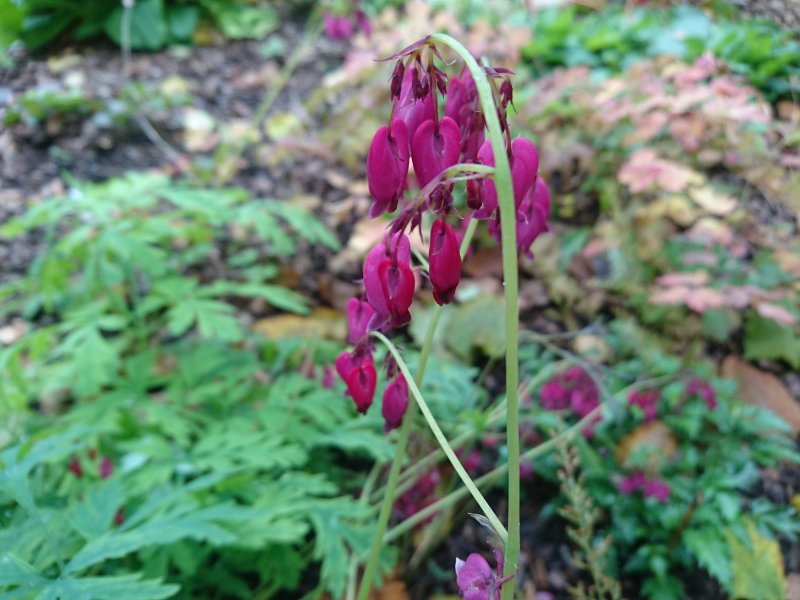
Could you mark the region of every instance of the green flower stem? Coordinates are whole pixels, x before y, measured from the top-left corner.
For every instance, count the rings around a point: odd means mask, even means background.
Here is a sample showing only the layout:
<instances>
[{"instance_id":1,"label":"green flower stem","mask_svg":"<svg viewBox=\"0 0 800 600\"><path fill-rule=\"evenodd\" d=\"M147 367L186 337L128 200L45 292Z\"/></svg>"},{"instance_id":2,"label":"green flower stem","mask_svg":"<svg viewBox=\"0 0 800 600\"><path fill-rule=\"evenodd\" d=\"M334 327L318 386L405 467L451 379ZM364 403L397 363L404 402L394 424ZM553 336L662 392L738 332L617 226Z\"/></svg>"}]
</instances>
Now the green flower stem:
<instances>
[{"instance_id":1,"label":"green flower stem","mask_svg":"<svg viewBox=\"0 0 800 600\"><path fill-rule=\"evenodd\" d=\"M358 600L366 600L371 589L391 511L394 501L401 467L415 415L415 403L411 403L408 408L400 430L395 454L390 470L374 536L358 595ZM413 383L415 388L422 382L432 347L435 333L443 310L437 310L434 314L421 349L415 377L413 381L405 371L404 376L409 384ZM461 244L460 252L463 259L477 227L477 222L473 219L469 224Z\"/></svg>"},{"instance_id":2,"label":"green flower stem","mask_svg":"<svg viewBox=\"0 0 800 600\"><path fill-rule=\"evenodd\" d=\"M445 455L443 449L437 449L416 462L401 474L401 481L396 491L396 496L400 496L413 486L422 474L428 471L432 466L440 461ZM550 363L540 370L525 386L520 395L525 395L537 387L545 380L550 378L553 374L570 361L559 361L554 363ZM451 443L451 448L459 449L479 436L481 431L471 430L459 434ZM487 420L486 426L490 426L501 418L505 412L506 405L505 398L494 407ZM375 502L385 494L385 486L377 490L372 497Z\"/></svg>"},{"instance_id":3,"label":"green flower stem","mask_svg":"<svg viewBox=\"0 0 800 600\"><path fill-rule=\"evenodd\" d=\"M411 379L411 374L405 362L394 344L380 332L374 331L370 334L384 343L396 362L403 375L407 380L409 389L440 446L464 484L498 533L503 540L507 539L507 532L497 516L487 502L461 464L430 410L415 381Z\"/></svg>"},{"instance_id":4,"label":"green flower stem","mask_svg":"<svg viewBox=\"0 0 800 600\"><path fill-rule=\"evenodd\" d=\"M388 544L409 531L436 513L453 505L467 496L468 492L465 488L459 488L413 515L387 532L383 539L384 544ZM597 407L578 422L551 439L525 452L521 457L527 460L532 460L542 456L555 449L561 438L568 439L590 424L602 408ZM509 462L499 466L475 480L475 486L482 487L494 483L502 478L507 472L509 468Z\"/></svg>"},{"instance_id":5,"label":"green flower stem","mask_svg":"<svg viewBox=\"0 0 800 600\"><path fill-rule=\"evenodd\" d=\"M433 42L440 42L450 47L463 59L475 83L491 142L495 166L494 181L498 199L502 234L501 239L505 300L507 424L508 476L508 541L506 545L504 575L509 575L516 572L520 548L520 487L519 400L517 395L519 382L518 347L519 321L518 296L518 274L516 236L516 212L510 168L493 94L485 73L471 54L461 43L446 34L437 33L430 36ZM515 585L505 585L502 592L502 600L510 600L514 597Z\"/></svg>"}]
</instances>

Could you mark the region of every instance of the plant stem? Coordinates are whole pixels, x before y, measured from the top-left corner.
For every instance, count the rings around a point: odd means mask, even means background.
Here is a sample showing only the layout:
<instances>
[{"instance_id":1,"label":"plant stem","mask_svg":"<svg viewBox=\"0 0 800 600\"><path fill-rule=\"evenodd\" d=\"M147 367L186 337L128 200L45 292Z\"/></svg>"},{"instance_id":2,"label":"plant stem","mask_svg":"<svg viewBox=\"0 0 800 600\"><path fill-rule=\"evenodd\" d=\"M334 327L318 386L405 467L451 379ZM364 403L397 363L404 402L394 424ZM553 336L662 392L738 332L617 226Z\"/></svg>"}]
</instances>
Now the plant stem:
<instances>
[{"instance_id":1,"label":"plant stem","mask_svg":"<svg viewBox=\"0 0 800 600\"><path fill-rule=\"evenodd\" d=\"M465 488L459 488L413 515L389 531L382 541L387 544L409 531L432 515L454 504L467 496L468 492ZM590 424L602 408L598 407L578 422L551 439L525 452L521 457L527 460L532 460L549 452L555 448L560 438L569 439L576 433ZM500 479L509 470L509 462L499 466L475 480L475 486L482 487Z\"/></svg>"},{"instance_id":2,"label":"plant stem","mask_svg":"<svg viewBox=\"0 0 800 600\"><path fill-rule=\"evenodd\" d=\"M446 34L436 33L430 37L435 42L441 42L453 49L464 61L476 86L491 143L495 166L494 181L499 205L502 237L501 243L504 280L506 349L507 438L508 464L508 540L506 545L504 575L508 576L516 571L520 547L520 490L519 469L520 463L518 383L519 379L518 350L519 319L518 300L518 275L516 237L516 210L509 162L492 91L485 73L471 54L461 43ZM514 597L515 585L504 585L502 592L502 600L510 600Z\"/></svg>"},{"instance_id":3,"label":"plant stem","mask_svg":"<svg viewBox=\"0 0 800 600\"><path fill-rule=\"evenodd\" d=\"M462 465L443 433L420 391L415 381L411 380L411 375L405 362L394 344L380 332L374 331L370 334L383 342L397 363L400 370L408 382L409 391L415 400L441 448L449 460L462 481L502 539L505 541L508 535L505 528Z\"/></svg>"},{"instance_id":4,"label":"plant stem","mask_svg":"<svg viewBox=\"0 0 800 600\"><path fill-rule=\"evenodd\" d=\"M414 414L416 403L410 403L401 427L395 455L392 462L387 483L369 556L361 582L358 596L358 600L367 600L376 571L386 529L395 497L401 467L414 419ZM403 373L407 381L415 387L422 382L432 347L435 333L442 313L441 309L436 311L430 324L421 350L415 376L412 380L408 373ZM460 255L464 257L474 234L477 224L476 220L471 220L465 233L460 249Z\"/></svg>"}]
</instances>

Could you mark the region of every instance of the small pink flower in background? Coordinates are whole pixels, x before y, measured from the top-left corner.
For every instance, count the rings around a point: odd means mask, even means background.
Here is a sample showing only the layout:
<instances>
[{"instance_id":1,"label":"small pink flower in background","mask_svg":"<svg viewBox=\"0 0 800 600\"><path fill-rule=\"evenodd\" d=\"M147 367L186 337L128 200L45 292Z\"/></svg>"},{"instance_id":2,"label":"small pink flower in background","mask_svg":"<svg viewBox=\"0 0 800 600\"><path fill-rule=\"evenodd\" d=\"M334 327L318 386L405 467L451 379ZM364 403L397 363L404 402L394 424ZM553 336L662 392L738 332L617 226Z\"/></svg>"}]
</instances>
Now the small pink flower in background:
<instances>
[{"instance_id":1,"label":"small pink flower in background","mask_svg":"<svg viewBox=\"0 0 800 600\"><path fill-rule=\"evenodd\" d=\"M329 365L325 365L323 373L322 384L323 388L327 389L331 389L333 387L335 380L335 370Z\"/></svg>"},{"instance_id":2,"label":"small pink flower in background","mask_svg":"<svg viewBox=\"0 0 800 600\"><path fill-rule=\"evenodd\" d=\"M327 11L323 16L323 22L325 33L330 39L337 40L347 40L353 35L353 26L350 20L344 16L337 16Z\"/></svg>"},{"instance_id":3,"label":"small pink flower in background","mask_svg":"<svg viewBox=\"0 0 800 600\"><path fill-rule=\"evenodd\" d=\"M657 417L658 409L658 404L661 398L659 389L651 389L642 391L631 391L628 398L628 406L638 406L643 412L645 422L649 422L653 420Z\"/></svg>"},{"instance_id":4,"label":"small pink flower in background","mask_svg":"<svg viewBox=\"0 0 800 600\"><path fill-rule=\"evenodd\" d=\"M666 503L669 499L671 490L668 484L659 480L652 480L646 482L644 485L643 491L646 497L654 498L661 503Z\"/></svg>"},{"instance_id":5,"label":"small pink flower in background","mask_svg":"<svg viewBox=\"0 0 800 600\"><path fill-rule=\"evenodd\" d=\"M106 456L104 456L101 461L99 471L101 479L106 479L112 475L114 469L113 464L110 458Z\"/></svg>"},{"instance_id":6,"label":"small pink flower in background","mask_svg":"<svg viewBox=\"0 0 800 600\"><path fill-rule=\"evenodd\" d=\"M540 390L540 398L543 409L554 411L566 409L569 405L569 392L558 378L554 377L545 383Z\"/></svg>"},{"instance_id":7,"label":"small pink flower in background","mask_svg":"<svg viewBox=\"0 0 800 600\"><path fill-rule=\"evenodd\" d=\"M713 387L707 382L697 379L693 379L686 385L686 394L689 396L698 396L703 399L710 410L714 410L718 404Z\"/></svg>"},{"instance_id":8,"label":"small pink flower in background","mask_svg":"<svg viewBox=\"0 0 800 600\"><path fill-rule=\"evenodd\" d=\"M623 477L618 484L618 488L623 494L628 495L641 490L645 486L646 479L645 475L640 471L636 471Z\"/></svg>"},{"instance_id":9,"label":"small pink flower in background","mask_svg":"<svg viewBox=\"0 0 800 600\"><path fill-rule=\"evenodd\" d=\"M409 393L407 383L402 374L398 374L396 378L389 384L384 392L382 402L382 415L385 420L384 432L387 433L393 429L400 427L408 405L408 397Z\"/></svg>"},{"instance_id":10,"label":"small pink flower in background","mask_svg":"<svg viewBox=\"0 0 800 600\"><path fill-rule=\"evenodd\" d=\"M70 461L69 466L68 464L68 469L74 476L78 478L82 478L83 472L82 466L79 460L76 456L73 456Z\"/></svg>"},{"instance_id":11,"label":"small pink flower in background","mask_svg":"<svg viewBox=\"0 0 800 600\"><path fill-rule=\"evenodd\" d=\"M477 450L472 450L462 462L465 470L472 476L478 475L481 471L482 461L481 453Z\"/></svg>"},{"instance_id":12,"label":"small pink flower in background","mask_svg":"<svg viewBox=\"0 0 800 600\"><path fill-rule=\"evenodd\" d=\"M642 471L635 471L630 474L623 477L618 483L618 490L625 495L630 495L636 492L642 492L645 497L652 498L661 503L666 503L669 499L671 490L669 485L664 481L657 479L648 479Z\"/></svg>"},{"instance_id":13,"label":"small pink flower in background","mask_svg":"<svg viewBox=\"0 0 800 600\"><path fill-rule=\"evenodd\" d=\"M402 520L415 514L435 501L436 497L436 489L439 484L441 477L440 471L437 468L425 474L415 483L413 487L399 497L395 503L394 508L394 513L397 518Z\"/></svg>"},{"instance_id":14,"label":"small pink flower in background","mask_svg":"<svg viewBox=\"0 0 800 600\"><path fill-rule=\"evenodd\" d=\"M520 465L520 480L527 482L532 480L535 472L534 465L530 462L522 462Z\"/></svg>"}]
</instances>

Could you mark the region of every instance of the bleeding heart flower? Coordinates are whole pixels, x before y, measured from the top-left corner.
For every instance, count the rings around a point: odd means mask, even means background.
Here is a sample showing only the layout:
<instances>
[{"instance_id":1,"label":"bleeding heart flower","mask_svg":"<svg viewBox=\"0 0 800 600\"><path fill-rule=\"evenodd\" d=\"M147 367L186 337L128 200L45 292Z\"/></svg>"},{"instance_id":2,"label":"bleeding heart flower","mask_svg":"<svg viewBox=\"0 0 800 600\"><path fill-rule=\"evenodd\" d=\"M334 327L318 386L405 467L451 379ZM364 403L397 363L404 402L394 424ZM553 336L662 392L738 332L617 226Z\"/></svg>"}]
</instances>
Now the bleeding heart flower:
<instances>
[{"instance_id":1,"label":"bleeding heart flower","mask_svg":"<svg viewBox=\"0 0 800 600\"><path fill-rule=\"evenodd\" d=\"M460 152L460 132L457 123L448 117L444 117L438 124L433 119L425 121L417 129L411 144L411 155L420 188L424 187L445 169L457 163Z\"/></svg>"},{"instance_id":2,"label":"bleeding heart flower","mask_svg":"<svg viewBox=\"0 0 800 600\"><path fill-rule=\"evenodd\" d=\"M373 330L384 326L389 319L391 312L390 308L386 301L378 274L380 264L386 259L393 260L406 265L410 265L410 243L406 234L398 233L391 237L388 246L385 241L378 244L369 252L364 262L363 277L366 299L375 310L374 314L367 325L367 330Z\"/></svg>"},{"instance_id":3,"label":"bleeding heart flower","mask_svg":"<svg viewBox=\"0 0 800 600\"><path fill-rule=\"evenodd\" d=\"M382 402L382 414L385 420L384 433L400 427L408 405L408 386L406 381L402 374L399 374L393 381L389 383L384 392Z\"/></svg>"},{"instance_id":4,"label":"bleeding heart flower","mask_svg":"<svg viewBox=\"0 0 800 600\"><path fill-rule=\"evenodd\" d=\"M523 199L533 185L536 179L539 161L537 152L534 145L528 140L524 138L515 138L511 144L511 152L509 159L514 194L515 206L519 208ZM487 219L492 217L497 208L497 195L494 183L490 178L484 178L483 183L483 207L474 216L480 219ZM491 140L485 140L477 153L478 163L491 166L495 165L491 144Z\"/></svg>"},{"instance_id":5,"label":"bleeding heart flower","mask_svg":"<svg viewBox=\"0 0 800 600\"><path fill-rule=\"evenodd\" d=\"M407 127L409 141L413 140L418 127L427 120L436 118L436 107L434 95L430 93L418 99L414 87L414 81L419 79L417 67L413 66L405 69L399 97L394 115L404 121Z\"/></svg>"},{"instance_id":6,"label":"bleeding heart flower","mask_svg":"<svg viewBox=\"0 0 800 600\"><path fill-rule=\"evenodd\" d=\"M375 309L366 301L361 300L357 298L351 298L347 304L346 310L349 334L348 339L349 343L355 344L365 336L368 330L368 325L375 313Z\"/></svg>"},{"instance_id":7,"label":"bleeding heart flower","mask_svg":"<svg viewBox=\"0 0 800 600\"><path fill-rule=\"evenodd\" d=\"M433 289L433 296L438 305L443 305L452 301L461 276L462 262L457 238L451 226L442 219L437 219L432 225L429 253L429 274Z\"/></svg>"},{"instance_id":8,"label":"bleeding heart flower","mask_svg":"<svg viewBox=\"0 0 800 600\"><path fill-rule=\"evenodd\" d=\"M368 360L350 371L345 380L348 393L353 399L359 412L365 414L372 403L376 387L377 379L377 374L372 360Z\"/></svg>"},{"instance_id":9,"label":"bleeding heart flower","mask_svg":"<svg viewBox=\"0 0 800 600\"><path fill-rule=\"evenodd\" d=\"M384 300L389 311L391 326L400 327L409 323L411 318L409 310L412 302L415 288L415 280L414 275L408 264L385 258L378 266L377 274Z\"/></svg>"},{"instance_id":10,"label":"bleeding heart flower","mask_svg":"<svg viewBox=\"0 0 800 600\"><path fill-rule=\"evenodd\" d=\"M328 38L335 40L347 40L352 36L353 30L353 25L347 17L343 16L336 16L329 12L326 12L323 16L324 29Z\"/></svg>"},{"instance_id":11,"label":"bleeding heart flower","mask_svg":"<svg viewBox=\"0 0 800 600\"><path fill-rule=\"evenodd\" d=\"M409 135L405 123L400 118L394 118L391 123L391 129L387 126L383 126L378 129L373 138L369 150L367 160L367 174L369 190L374 200L369 212L370 218L378 216L387 210L391 212L396 209L398 200L405 185L408 172L409 160Z\"/></svg>"},{"instance_id":12,"label":"bleeding heart flower","mask_svg":"<svg viewBox=\"0 0 800 600\"><path fill-rule=\"evenodd\" d=\"M479 554L473 553L467 557L466 562L456 557L455 568L457 579L457 584L462 595L465 600L494 600L494 589L495 575L487 560Z\"/></svg>"},{"instance_id":13,"label":"bleeding heart flower","mask_svg":"<svg viewBox=\"0 0 800 600\"><path fill-rule=\"evenodd\" d=\"M517 237L517 248L527 256L533 258L531 247L533 243L541 234L550 230L548 221L551 208L549 190L543 179L537 178L534 185L525 196L517 212L517 221L516 225ZM500 227L490 222L490 232L497 240L500 236Z\"/></svg>"}]
</instances>

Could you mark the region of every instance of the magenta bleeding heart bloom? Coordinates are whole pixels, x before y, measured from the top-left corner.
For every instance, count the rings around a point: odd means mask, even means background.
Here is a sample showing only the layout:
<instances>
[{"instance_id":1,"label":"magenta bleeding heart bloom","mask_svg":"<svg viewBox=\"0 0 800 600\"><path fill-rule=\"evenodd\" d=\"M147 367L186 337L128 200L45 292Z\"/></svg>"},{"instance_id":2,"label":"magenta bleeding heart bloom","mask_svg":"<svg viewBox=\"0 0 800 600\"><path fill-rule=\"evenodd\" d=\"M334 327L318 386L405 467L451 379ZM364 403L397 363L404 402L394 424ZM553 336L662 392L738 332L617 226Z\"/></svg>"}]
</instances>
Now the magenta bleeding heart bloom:
<instances>
[{"instance_id":1,"label":"magenta bleeding heart bloom","mask_svg":"<svg viewBox=\"0 0 800 600\"><path fill-rule=\"evenodd\" d=\"M548 221L551 209L551 204L549 190L543 179L539 177L523 199L517 214L517 248L530 258L534 258L530 248L538 236L550 230Z\"/></svg>"},{"instance_id":2,"label":"magenta bleeding heart bloom","mask_svg":"<svg viewBox=\"0 0 800 600\"><path fill-rule=\"evenodd\" d=\"M114 468L113 463L109 457L103 456L101 462L99 472L101 479L106 479L112 475Z\"/></svg>"},{"instance_id":3,"label":"magenta bleeding heart bloom","mask_svg":"<svg viewBox=\"0 0 800 600\"><path fill-rule=\"evenodd\" d=\"M406 123L409 141L413 140L419 125L430 119L436 119L436 101L433 93L429 93L418 99L414 87L414 80L419 77L419 72L416 66L405 68L399 96L395 110L394 115Z\"/></svg>"},{"instance_id":4,"label":"magenta bleeding heart bloom","mask_svg":"<svg viewBox=\"0 0 800 600\"><path fill-rule=\"evenodd\" d=\"M465 600L493 600L500 597L498 591L494 589L495 575L487 560L479 554L473 553L467 557L466 561L456 558L455 567L457 583L462 595Z\"/></svg>"},{"instance_id":5,"label":"magenta bleeding heart bloom","mask_svg":"<svg viewBox=\"0 0 800 600\"><path fill-rule=\"evenodd\" d=\"M664 503L668 502L671 492L670 485L659 479L648 479L642 471L635 471L630 474L625 476L619 481L618 486L619 491L625 495L630 495L635 492L642 492L645 497L652 498L660 503Z\"/></svg>"},{"instance_id":6,"label":"magenta bleeding heart bloom","mask_svg":"<svg viewBox=\"0 0 800 600\"><path fill-rule=\"evenodd\" d=\"M536 148L530 141L524 138L515 138L511 144L511 151L509 159L515 203L517 209L522 204L522 200L536 181L539 160ZM483 207L473 215L480 219L487 219L493 216L498 206L496 188L491 178L485 178L482 183ZM495 166L491 144L491 140L487 139L483 143L478 152L477 157L479 163L490 166Z\"/></svg>"},{"instance_id":7,"label":"magenta bleeding heart bloom","mask_svg":"<svg viewBox=\"0 0 800 600\"><path fill-rule=\"evenodd\" d=\"M560 380L553 378L545 383L540 390L540 398L543 409L554 411L566 409L569 405L569 397L570 393Z\"/></svg>"},{"instance_id":8,"label":"magenta bleeding heart bloom","mask_svg":"<svg viewBox=\"0 0 800 600\"><path fill-rule=\"evenodd\" d=\"M686 385L686 394L689 396L698 396L704 400L709 410L714 410L718 404L713 387L708 382L697 379L693 379Z\"/></svg>"},{"instance_id":9,"label":"magenta bleeding heart bloom","mask_svg":"<svg viewBox=\"0 0 800 600\"><path fill-rule=\"evenodd\" d=\"M660 392L657 388L641 391L631 391L628 397L628 406L638 406L642 410L644 417L644 422L649 422L653 420L657 417L658 409L658 404L660 400Z\"/></svg>"},{"instance_id":10,"label":"magenta bleeding heart bloom","mask_svg":"<svg viewBox=\"0 0 800 600\"><path fill-rule=\"evenodd\" d=\"M391 212L395 210L405 185L409 166L409 132L402 119L394 118L391 123L391 127L383 126L378 129L373 138L369 150L367 160L367 174L369 190L374 200L369 212L370 218L378 216L387 210Z\"/></svg>"},{"instance_id":11,"label":"magenta bleeding heart bloom","mask_svg":"<svg viewBox=\"0 0 800 600\"><path fill-rule=\"evenodd\" d=\"M377 375L371 355L367 353L349 353L345 351L339 355L335 364L337 372L344 382L347 388L347 392L355 402L358 411L364 415L372 403L377 383Z\"/></svg>"},{"instance_id":12,"label":"magenta bleeding heart bloom","mask_svg":"<svg viewBox=\"0 0 800 600\"><path fill-rule=\"evenodd\" d=\"M433 296L438 305L443 305L452 301L457 287L460 281L462 265L458 240L451 226L442 219L437 219L432 225L429 253L429 274L433 289Z\"/></svg>"},{"instance_id":13,"label":"magenta bleeding heart bloom","mask_svg":"<svg viewBox=\"0 0 800 600\"><path fill-rule=\"evenodd\" d=\"M391 306L384 291L384 286L393 298L400 292L401 300L408 300L407 310L413 296L414 279L410 267L410 243L408 238L405 234L399 233L392 236L387 248L386 242L382 242L375 246L368 254L364 262L363 277L366 299L375 311L367 326L368 330L378 329L385 326L390 320L394 312L401 316L406 316L399 309L398 305ZM391 273L385 268L384 273L385 283L380 276L380 268L384 261L389 261L390 266L395 263L404 267L399 267ZM396 289L399 283L403 284L403 290ZM411 285L410 294L408 289L409 276ZM386 278L391 274L392 282Z\"/></svg>"},{"instance_id":14,"label":"magenta bleeding heart bloom","mask_svg":"<svg viewBox=\"0 0 800 600\"><path fill-rule=\"evenodd\" d=\"M368 325L375 313L375 309L366 301L361 300L357 298L352 298L348 301L346 309L348 328L349 333L348 340L350 344L355 344L365 336L368 330Z\"/></svg>"},{"instance_id":15,"label":"magenta bleeding heart bloom","mask_svg":"<svg viewBox=\"0 0 800 600\"><path fill-rule=\"evenodd\" d=\"M386 433L401 426L408 404L408 386L406 381L402 374L398 374L396 378L388 384L384 392L382 402L382 414L385 420L384 432Z\"/></svg>"},{"instance_id":16,"label":"magenta bleeding heart bloom","mask_svg":"<svg viewBox=\"0 0 800 600\"><path fill-rule=\"evenodd\" d=\"M408 264L395 261L385 258L378 266L378 278L385 303L389 310L390 322L393 327L401 327L408 324L411 318L409 309L413 301L415 286L415 280L414 275Z\"/></svg>"},{"instance_id":17,"label":"magenta bleeding heart bloom","mask_svg":"<svg viewBox=\"0 0 800 600\"><path fill-rule=\"evenodd\" d=\"M351 22L347 17L334 15L330 12L326 12L323 16L324 29L327 37L334 40L347 40L352 36L353 30L353 26Z\"/></svg>"},{"instance_id":18,"label":"magenta bleeding heart bloom","mask_svg":"<svg viewBox=\"0 0 800 600\"><path fill-rule=\"evenodd\" d=\"M438 175L447 168L457 164L460 152L460 132L457 123L448 117L444 117L440 122L430 119L421 124L414 135L411 144L411 155L420 188L423 188Z\"/></svg>"}]
</instances>

